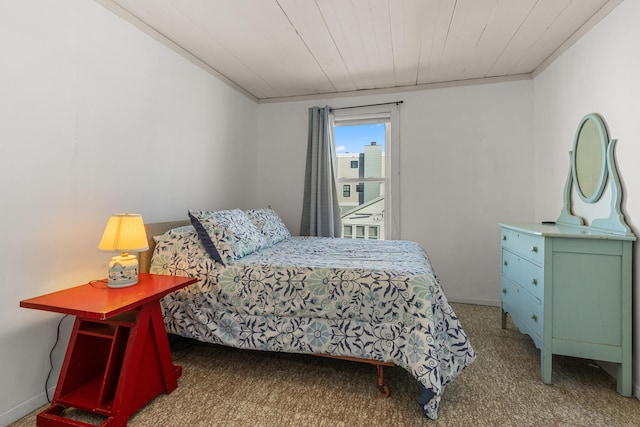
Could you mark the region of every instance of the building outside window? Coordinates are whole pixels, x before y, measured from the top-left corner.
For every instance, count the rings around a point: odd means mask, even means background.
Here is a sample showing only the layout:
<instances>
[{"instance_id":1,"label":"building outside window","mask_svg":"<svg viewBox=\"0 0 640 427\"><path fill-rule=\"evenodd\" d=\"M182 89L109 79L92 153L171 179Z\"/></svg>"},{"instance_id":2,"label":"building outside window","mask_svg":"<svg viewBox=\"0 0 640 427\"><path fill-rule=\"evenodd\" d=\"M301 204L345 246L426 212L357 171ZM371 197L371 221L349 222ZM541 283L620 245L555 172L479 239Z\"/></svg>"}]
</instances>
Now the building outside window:
<instances>
[{"instance_id":1,"label":"building outside window","mask_svg":"<svg viewBox=\"0 0 640 427\"><path fill-rule=\"evenodd\" d=\"M344 185L343 186L343 197L347 198L351 197L351 186L350 184L346 184Z\"/></svg>"}]
</instances>

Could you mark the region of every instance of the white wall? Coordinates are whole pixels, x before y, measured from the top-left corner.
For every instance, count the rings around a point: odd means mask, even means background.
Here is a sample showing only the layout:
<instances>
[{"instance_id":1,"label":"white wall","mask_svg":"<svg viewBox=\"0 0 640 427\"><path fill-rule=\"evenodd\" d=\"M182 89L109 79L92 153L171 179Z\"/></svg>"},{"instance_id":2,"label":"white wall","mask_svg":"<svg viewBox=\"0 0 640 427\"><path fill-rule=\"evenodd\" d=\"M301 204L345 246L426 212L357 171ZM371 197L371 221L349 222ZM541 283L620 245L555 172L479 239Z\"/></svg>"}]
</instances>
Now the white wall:
<instances>
[{"instance_id":1,"label":"white wall","mask_svg":"<svg viewBox=\"0 0 640 427\"><path fill-rule=\"evenodd\" d=\"M569 169L569 152L578 123L584 115L594 112L600 113L607 122L611 138L618 139L616 155L619 171L624 187L623 209L627 220L636 235L640 234L640 170L637 165L640 154L640 58L638 52L640 41L640 1L625 1L560 57L547 69L534 79L534 127L536 220L557 218L562 206L562 192ZM636 278L634 285L634 395L640 398L640 317L637 312L640 305L640 294ZM634 243L634 260L635 278L640 270L640 255Z\"/></svg>"},{"instance_id":2,"label":"white wall","mask_svg":"<svg viewBox=\"0 0 640 427\"><path fill-rule=\"evenodd\" d=\"M3 296L0 302L0 425L5 425L45 403L44 383L49 367L48 355L55 340L59 315L19 308L20 300L105 277L110 254L99 253L96 248L109 215L114 212L138 212L148 223L185 218L187 209L249 208L255 205L255 153L257 104L232 89L90 0L24 0L0 2L0 169L2 209L0 213L0 286ZM62 340L54 353L55 371L49 386L54 386L72 322L63 321Z\"/></svg>"},{"instance_id":3,"label":"white wall","mask_svg":"<svg viewBox=\"0 0 640 427\"><path fill-rule=\"evenodd\" d=\"M307 108L314 105L349 106L403 100L400 110L401 224L401 238L419 242L427 251L450 300L495 305L499 303L499 221L533 221L534 168L532 161L532 81L516 81L383 95L353 97L259 105L257 205L270 205L277 210L291 231L298 234L302 205L307 138Z\"/></svg>"}]
</instances>

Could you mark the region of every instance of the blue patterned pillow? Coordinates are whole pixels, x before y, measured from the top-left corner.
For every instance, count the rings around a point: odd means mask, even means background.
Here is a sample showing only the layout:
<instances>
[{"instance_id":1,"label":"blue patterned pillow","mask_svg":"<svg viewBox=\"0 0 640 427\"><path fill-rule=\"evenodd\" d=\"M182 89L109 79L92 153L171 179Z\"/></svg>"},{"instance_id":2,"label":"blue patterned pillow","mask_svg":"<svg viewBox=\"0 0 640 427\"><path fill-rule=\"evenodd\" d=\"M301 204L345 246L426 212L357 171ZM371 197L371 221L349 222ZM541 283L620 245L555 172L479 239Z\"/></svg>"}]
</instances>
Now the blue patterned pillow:
<instances>
[{"instance_id":1,"label":"blue patterned pillow","mask_svg":"<svg viewBox=\"0 0 640 427\"><path fill-rule=\"evenodd\" d=\"M269 246L291 237L290 233L276 212L270 208L263 208L265 209L251 210L246 211L247 214L266 239Z\"/></svg>"},{"instance_id":2,"label":"blue patterned pillow","mask_svg":"<svg viewBox=\"0 0 640 427\"><path fill-rule=\"evenodd\" d=\"M236 260L255 251L268 246L266 240L244 211L238 209L233 210L211 211L189 211L189 216L194 227L205 248L212 258L224 265L231 261Z\"/></svg>"},{"instance_id":3,"label":"blue patterned pillow","mask_svg":"<svg viewBox=\"0 0 640 427\"><path fill-rule=\"evenodd\" d=\"M150 273L158 274L179 275L184 276L188 275L188 270L194 265L213 265L214 261L206 251L193 226L185 226L172 229L161 235L152 236L156 243L155 249L151 260ZM207 271L210 269L203 269Z\"/></svg>"},{"instance_id":4,"label":"blue patterned pillow","mask_svg":"<svg viewBox=\"0 0 640 427\"><path fill-rule=\"evenodd\" d=\"M171 244L182 244L184 240L195 233L195 228L191 225L187 225L168 230L163 235L152 236L156 244L163 242L168 242Z\"/></svg>"}]
</instances>

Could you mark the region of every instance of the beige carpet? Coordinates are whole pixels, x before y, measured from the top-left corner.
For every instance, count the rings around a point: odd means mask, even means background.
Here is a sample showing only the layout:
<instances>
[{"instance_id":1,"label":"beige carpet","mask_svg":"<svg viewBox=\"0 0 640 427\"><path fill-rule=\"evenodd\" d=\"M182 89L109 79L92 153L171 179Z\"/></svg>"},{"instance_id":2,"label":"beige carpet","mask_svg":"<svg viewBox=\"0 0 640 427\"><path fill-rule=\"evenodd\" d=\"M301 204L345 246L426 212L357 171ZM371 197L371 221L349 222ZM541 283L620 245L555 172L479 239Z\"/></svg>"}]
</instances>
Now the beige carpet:
<instances>
[{"instance_id":1,"label":"beige carpet","mask_svg":"<svg viewBox=\"0 0 640 427\"><path fill-rule=\"evenodd\" d=\"M519 333L510 322L508 330L500 329L499 308L464 304L452 304L478 355L476 362L448 387L442 401L437 422L422 416L417 403L418 387L416 381L401 368L386 368L386 379L391 388L391 396L386 399L380 397L376 387L376 369L372 366L317 357L245 351L182 340L175 341L172 345L175 363L183 366L184 372L178 382L179 388L169 395L160 395L130 419L129 426L153 427L176 426L520 426L640 426L640 400L622 397L615 392L615 381L592 361L556 356L553 362L553 385L544 385L540 379L540 354L529 338ZM11 425L18 427L35 425L37 411ZM86 414L78 414L78 419L91 420Z\"/></svg>"}]
</instances>

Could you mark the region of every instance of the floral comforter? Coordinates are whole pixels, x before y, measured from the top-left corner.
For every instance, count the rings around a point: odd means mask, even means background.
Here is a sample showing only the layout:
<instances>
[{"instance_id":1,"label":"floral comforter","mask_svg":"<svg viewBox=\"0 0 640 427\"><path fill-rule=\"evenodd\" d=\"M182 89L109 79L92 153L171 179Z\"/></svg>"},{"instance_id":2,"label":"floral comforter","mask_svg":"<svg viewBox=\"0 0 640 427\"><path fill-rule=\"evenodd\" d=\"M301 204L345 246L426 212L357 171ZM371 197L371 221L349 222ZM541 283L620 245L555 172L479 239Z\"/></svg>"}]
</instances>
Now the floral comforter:
<instances>
[{"instance_id":1,"label":"floral comforter","mask_svg":"<svg viewBox=\"0 0 640 427\"><path fill-rule=\"evenodd\" d=\"M416 243L407 241L379 241L323 238L293 237L223 266L209 257L196 236L188 235L179 240L158 241L151 264L151 273L193 276L199 279L198 283L169 295L162 300L165 324L169 332L203 341L250 349L298 353L311 353L358 357L393 363L409 371L421 385L419 401L422 410L429 418L436 419L438 406L446 385L456 378L475 358L475 353L432 270L426 254Z\"/></svg>"}]
</instances>

